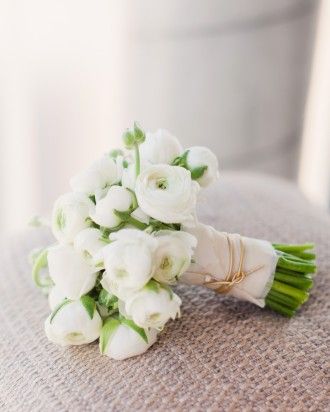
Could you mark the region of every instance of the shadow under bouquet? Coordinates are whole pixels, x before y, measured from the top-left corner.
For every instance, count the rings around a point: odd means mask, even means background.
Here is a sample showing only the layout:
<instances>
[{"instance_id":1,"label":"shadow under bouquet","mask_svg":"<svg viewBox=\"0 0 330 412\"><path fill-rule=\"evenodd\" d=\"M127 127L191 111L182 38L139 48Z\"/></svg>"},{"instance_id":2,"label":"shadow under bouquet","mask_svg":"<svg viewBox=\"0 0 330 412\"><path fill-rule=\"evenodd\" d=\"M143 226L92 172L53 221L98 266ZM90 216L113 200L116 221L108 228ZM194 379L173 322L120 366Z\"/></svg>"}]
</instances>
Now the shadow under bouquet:
<instances>
[{"instance_id":1,"label":"shadow under bouquet","mask_svg":"<svg viewBox=\"0 0 330 412\"><path fill-rule=\"evenodd\" d=\"M316 268L312 244L292 245L276 243L218 231L198 221L195 212L199 191L216 181L219 175L217 158L209 149L199 146L183 149L177 138L164 130L147 134L135 123L123 136L124 150L112 150L70 180L72 192L62 195L54 204L51 225L56 243L32 254L33 278L37 286L47 293L51 312L45 322L45 332L50 341L63 346L86 344L99 339L100 353L119 360L143 353L154 343L168 321L180 316L181 299L171 288L178 282L206 287L220 294L227 294L291 318L308 298Z\"/></svg>"}]
</instances>

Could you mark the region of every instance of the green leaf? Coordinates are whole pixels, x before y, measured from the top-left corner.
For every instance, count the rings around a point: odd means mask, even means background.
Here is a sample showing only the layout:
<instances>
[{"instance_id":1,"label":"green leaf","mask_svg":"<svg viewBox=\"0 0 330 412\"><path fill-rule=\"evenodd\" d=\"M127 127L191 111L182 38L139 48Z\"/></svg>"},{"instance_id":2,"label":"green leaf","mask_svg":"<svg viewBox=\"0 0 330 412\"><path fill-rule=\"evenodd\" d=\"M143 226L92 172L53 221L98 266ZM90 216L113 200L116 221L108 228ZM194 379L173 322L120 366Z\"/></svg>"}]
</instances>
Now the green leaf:
<instances>
[{"instance_id":1,"label":"green leaf","mask_svg":"<svg viewBox=\"0 0 330 412\"><path fill-rule=\"evenodd\" d=\"M106 348L111 337L114 333L120 324L120 320L113 318L108 318L104 323L104 324L101 331L99 344L101 355L105 352Z\"/></svg>"},{"instance_id":2,"label":"green leaf","mask_svg":"<svg viewBox=\"0 0 330 412\"><path fill-rule=\"evenodd\" d=\"M148 343L148 338L144 329L135 324L133 320L130 320L125 318L121 318L120 321L123 324L129 327L133 330L147 343Z\"/></svg>"},{"instance_id":3,"label":"green leaf","mask_svg":"<svg viewBox=\"0 0 330 412\"><path fill-rule=\"evenodd\" d=\"M98 300L99 304L107 307L108 308L113 308L116 303L118 302L118 298L116 296L109 293L104 289L102 289L99 294Z\"/></svg>"},{"instance_id":4,"label":"green leaf","mask_svg":"<svg viewBox=\"0 0 330 412\"><path fill-rule=\"evenodd\" d=\"M183 167L187 169L188 169L187 162L187 158L189 151L190 150L186 150L182 155L177 157L172 161L172 165L177 166Z\"/></svg>"},{"instance_id":5,"label":"green leaf","mask_svg":"<svg viewBox=\"0 0 330 412\"><path fill-rule=\"evenodd\" d=\"M43 282L42 281L40 277L40 271L48 266L47 253L48 255L48 249L46 248L47 249L43 249L35 259L32 269L32 277L34 281L35 284L39 287L47 287L52 285L53 283L51 279L50 278Z\"/></svg>"},{"instance_id":6,"label":"green leaf","mask_svg":"<svg viewBox=\"0 0 330 412\"><path fill-rule=\"evenodd\" d=\"M80 300L82 304L86 310L91 320L93 318L95 310L96 304L93 298L87 295L85 295L81 297Z\"/></svg>"},{"instance_id":7,"label":"green leaf","mask_svg":"<svg viewBox=\"0 0 330 412\"><path fill-rule=\"evenodd\" d=\"M153 279L151 279L145 286L146 289L151 291L155 293L159 293L163 288L168 293L171 300L173 299L173 292L171 288L167 285L165 284L161 284L155 280Z\"/></svg>"},{"instance_id":8,"label":"green leaf","mask_svg":"<svg viewBox=\"0 0 330 412\"><path fill-rule=\"evenodd\" d=\"M72 302L73 301L66 298L61 302L61 303L56 306L51 315L50 319L50 323L51 323L58 312L66 305Z\"/></svg>"},{"instance_id":9,"label":"green leaf","mask_svg":"<svg viewBox=\"0 0 330 412\"><path fill-rule=\"evenodd\" d=\"M145 286L145 288L156 293L159 293L161 286L158 282L153 279L151 279Z\"/></svg>"},{"instance_id":10,"label":"green leaf","mask_svg":"<svg viewBox=\"0 0 330 412\"><path fill-rule=\"evenodd\" d=\"M193 180L199 179L199 178L203 176L204 172L207 170L208 166L204 165L205 166L200 166L195 168L191 170L191 176Z\"/></svg>"}]
</instances>

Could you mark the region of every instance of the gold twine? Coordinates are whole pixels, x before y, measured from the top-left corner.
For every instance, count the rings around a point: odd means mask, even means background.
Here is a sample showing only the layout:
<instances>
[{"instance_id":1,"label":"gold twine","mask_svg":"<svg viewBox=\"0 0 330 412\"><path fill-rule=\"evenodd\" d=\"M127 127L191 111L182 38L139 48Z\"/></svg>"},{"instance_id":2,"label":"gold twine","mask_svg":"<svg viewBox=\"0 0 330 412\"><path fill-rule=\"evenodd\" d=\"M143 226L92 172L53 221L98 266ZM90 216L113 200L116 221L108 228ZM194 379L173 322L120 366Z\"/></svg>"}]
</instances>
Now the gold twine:
<instances>
[{"instance_id":1,"label":"gold twine","mask_svg":"<svg viewBox=\"0 0 330 412\"><path fill-rule=\"evenodd\" d=\"M262 268L265 265L261 265L253 269L246 271L243 270L245 255L245 246L241 236L239 237L240 247L240 254L238 270L235 273L234 269L235 265L234 258L234 245L231 240L227 233L226 235L229 253L229 266L227 274L224 280L217 280L213 278L209 275L207 275L203 285L214 290L218 293L227 293L231 290L233 286L240 283L250 274L254 273Z\"/></svg>"}]
</instances>

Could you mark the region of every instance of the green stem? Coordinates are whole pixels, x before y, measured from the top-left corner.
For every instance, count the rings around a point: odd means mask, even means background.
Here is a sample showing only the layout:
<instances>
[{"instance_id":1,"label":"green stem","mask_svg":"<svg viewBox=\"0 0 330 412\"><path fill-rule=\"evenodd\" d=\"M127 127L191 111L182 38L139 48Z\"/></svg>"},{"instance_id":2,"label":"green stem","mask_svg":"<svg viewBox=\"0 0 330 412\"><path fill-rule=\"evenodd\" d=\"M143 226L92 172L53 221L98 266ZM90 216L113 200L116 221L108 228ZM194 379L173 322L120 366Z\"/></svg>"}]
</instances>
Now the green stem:
<instances>
[{"instance_id":1,"label":"green stem","mask_svg":"<svg viewBox=\"0 0 330 412\"><path fill-rule=\"evenodd\" d=\"M303 276L301 277L292 275L284 274L276 271L275 276L275 280L279 281L298 288L302 290L310 290L313 285L313 280L309 278L307 278Z\"/></svg>"},{"instance_id":2,"label":"green stem","mask_svg":"<svg viewBox=\"0 0 330 412\"><path fill-rule=\"evenodd\" d=\"M294 255L302 259L307 260L315 260L316 256L316 254L315 253L303 252L295 252Z\"/></svg>"},{"instance_id":3,"label":"green stem","mask_svg":"<svg viewBox=\"0 0 330 412\"><path fill-rule=\"evenodd\" d=\"M271 298L267 297L266 300L266 305L271 309L278 313L288 317L290 317L294 316L295 312L295 310L291 309L280 304L272 300Z\"/></svg>"},{"instance_id":4,"label":"green stem","mask_svg":"<svg viewBox=\"0 0 330 412\"><path fill-rule=\"evenodd\" d=\"M281 268L293 270L298 272L309 273L314 273L316 269L316 266L308 261L305 263L293 259L289 259L283 256L280 256L278 262L277 267L281 267Z\"/></svg>"},{"instance_id":5,"label":"green stem","mask_svg":"<svg viewBox=\"0 0 330 412\"><path fill-rule=\"evenodd\" d=\"M300 302L303 303L308 299L309 295L306 291L298 289L289 285L280 282L276 280L273 281L272 289L276 291L292 297L296 299Z\"/></svg>"},{"instance_id":6,"label":"green stem","mask_svg":"<svg viewBox=\"0 0 330 412\"><path fill-rule=\"evenodd\" d=\"M297 262L305 264L309 264L314 265L312 264L314 263L309 261L309 258L307 262L305 261L307 260L296 255L299 253L302 253L300 252L295 252L291 253L283 252L279 251L278 253L286 259L286 260L291 261Z\"/></svg>"},{"instance_id":7,"label":"green stem","mask_svg":"<svg viewBox=\"0 0 330 412\"><path fill-rule=\"evenodd\" d=\"M273 301L288 307L292 309L296 309L300 307L300 302L293 298L289 296L283 294L274 290L271 290L267 296L267 298L269 298Z\"/></svg>"},{"instance_id":8,"label":"green stem","mask_svg":"<svg viewBox=\"0 0 330 412\"><path fill-rule=\"evenodd\" d=\"M126 221L126 223L130 224L141 230L145 230L148 226L148 225L136 219L131 216L129 216L129 217Z\"/></svg>"},{"instance_id":9,"label":"green stem","mask_svg":"<svg viewBox=\"0 0 330 412\"><path fill-rule=\"evenodd\" d=\"M314 244L312 243L300 244L280 244L274 243L273 245L274 249L279 250L285 252L291 253L296 251L300 252L314 248Z\"/></svg>"},{"instance_id":10,"label":"green stem","mask_svg":"<svg viewBox=\"0 0 330 412\"><path fill-rule=\"evenodd\" d=\"M136 176L137 178L140 173L140 158L139 147L138 143L135 142L134 144L135 158L135 168Z\"/></svg>"},{"instance_id":11,"label":"green stem","mask_svg":"<svg viewBox=\"0 0 330 412\"><path fill-rule=\"evenodd\" d=\"M302 304L308 300L309 296L308 290L312 288L313 284L312 274L316 271L316 266L314 260L316 255L312 252L306 252L306 250L312 249L314 245L309 243L308 244L298 245L272 244L279 256L272 286L265 300L266 306L275 311L283 315L291 317Z\"/></svg>"}]
</instances>

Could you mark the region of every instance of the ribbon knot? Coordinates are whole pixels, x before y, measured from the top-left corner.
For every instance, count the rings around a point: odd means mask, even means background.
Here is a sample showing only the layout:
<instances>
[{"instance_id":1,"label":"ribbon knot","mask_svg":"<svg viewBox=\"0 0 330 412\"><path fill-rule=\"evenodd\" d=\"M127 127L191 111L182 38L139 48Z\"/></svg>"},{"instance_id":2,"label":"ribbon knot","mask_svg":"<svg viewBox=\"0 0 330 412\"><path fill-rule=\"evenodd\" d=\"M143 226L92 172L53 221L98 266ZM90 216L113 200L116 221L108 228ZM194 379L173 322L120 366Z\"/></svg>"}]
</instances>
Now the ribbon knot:
<instances>
[{"instance_id":1,"label":"ribbon knot","mask_svg":"<svg viewBox=\"0 0 330 412\"><path fill-rule=\"evenodd\" d=\"M234 271L235 264L234 259L234 245L228 234L226 234L227 243L229 252L229 265L227 273L224 280L219 280L216 279L210 275L206 275L204 286L214 290L219 293L227 293L231 290L233 286L242 282L248 275L253 273L261 269L265 265L261 265L253 269L246 271L243 270L245 255L245 246L241 236L239 237L240 247L240 256L238 270Z\"/></svg>"}]
</instances>

